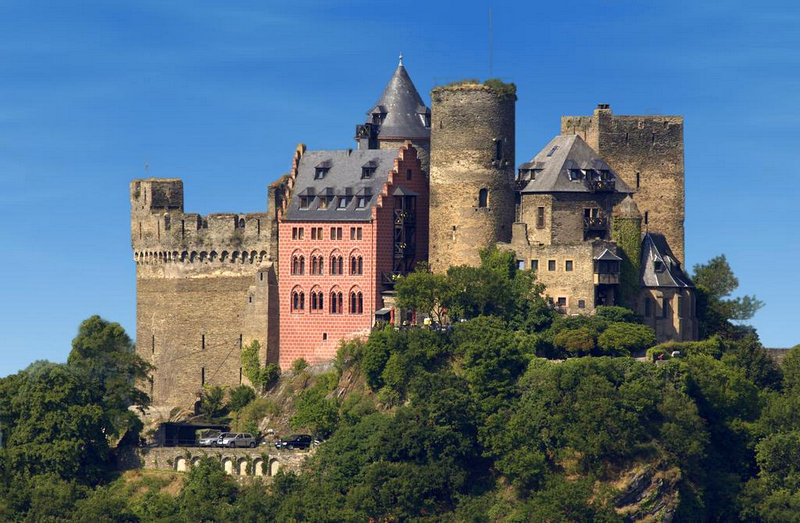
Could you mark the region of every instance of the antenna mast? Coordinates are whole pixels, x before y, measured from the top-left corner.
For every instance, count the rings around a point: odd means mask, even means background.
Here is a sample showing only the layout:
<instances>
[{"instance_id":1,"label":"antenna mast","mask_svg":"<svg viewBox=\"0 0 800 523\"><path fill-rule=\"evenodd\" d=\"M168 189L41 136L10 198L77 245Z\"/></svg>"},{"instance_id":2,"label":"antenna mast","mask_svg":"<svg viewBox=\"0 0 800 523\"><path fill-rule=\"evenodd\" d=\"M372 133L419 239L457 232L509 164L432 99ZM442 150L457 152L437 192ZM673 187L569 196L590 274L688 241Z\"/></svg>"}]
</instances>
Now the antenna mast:
<instances>
[{"instance_id":1,"label":"antenna mast","mask_svg":"<svg viewBox=\"0 0 800 523\"><path fill-rule=\"evenodd\" d=\"M490 6L488 11L489 35L489 78L493 77L493 29L492 12Z\"/></svg>"}]
</instances>

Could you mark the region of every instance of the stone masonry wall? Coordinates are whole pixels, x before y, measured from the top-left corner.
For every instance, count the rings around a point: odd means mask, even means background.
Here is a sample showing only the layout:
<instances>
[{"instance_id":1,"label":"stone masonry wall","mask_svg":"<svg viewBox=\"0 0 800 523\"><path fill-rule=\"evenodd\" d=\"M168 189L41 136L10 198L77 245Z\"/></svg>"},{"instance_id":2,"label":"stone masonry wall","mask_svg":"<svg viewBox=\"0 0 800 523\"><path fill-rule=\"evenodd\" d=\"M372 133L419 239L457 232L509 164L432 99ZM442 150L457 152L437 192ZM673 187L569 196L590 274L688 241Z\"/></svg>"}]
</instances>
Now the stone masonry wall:
<instances>
[{"instance_id":1,"label":"stone masonry wall","mask_svg":"<svg viewBox=\"0 0 800 523\"><path fill-rule=\"evenodd\" d=\"M432 104L430 189L430 266L435 271L444 271L450 266L464 264L479 265L479 251L496 243L510 241L515 207L513 181L515 166L515 100L513 96L503 96L480 84L467 84L436 88L431 92ZM487 207L479 207L479 191L488 189Z\"/></svg>"},{"instance_id":2,"label":"stone masonry wall","mask_svg":"<svg viewBox=\"0 0 800 523\"><path fill-rule=\"evenodd\" d=\"M136 353L155 366L151 381L138 384L152 397L154 407L191 407L204 384L234 386L242 383L240 351L243 346L256 339L262 346L261 361L277 359L277 313L269 304L274 301L276 281L270 251L273 225L267 213L201 215L183 212L182 181L174 179L134 180L131 184L131 233L137 281Z\"/></svg>"},{"instance_id":3,"label":"stone masonry wall","mask_svg":"<svg viewBox=\"0 0 800 523\"><path fill-rule=\"evenodd\" d=\"M679 116L615 116L606 105L595 110L593 116L563 116L561 122L561 134L578 134L607 161L614 170L635 192L634 198L643 216L643 229L665 235L671 249L680 262L684 263L684 219L685 215L684 172L683 118Z\"/></svg>"},{"instance_id":4,"label":"stone masonry wall","mask_svg":"<svg viewBox=\"0 0 800 523\"><path fill-rule=\"evenodd\" d=\"M497 247L513 250L519 262L524 262L524 269L530 269L537 264L537 280L546 286L545 295L553 299L553 303L558 303L558 297L566 298L566 306L561 311L568 314L589 314L595 309L594 255L604 248L609 248L613 253L617 247L611 242L598 241L594 242L583 242L576 244L556 244L546 245L530 244L527 240L528 233L526 223L515 223L512 243L499 243ZM567 261L572 261L572 270L567 270Z\"/></svg>"}]
</instances>

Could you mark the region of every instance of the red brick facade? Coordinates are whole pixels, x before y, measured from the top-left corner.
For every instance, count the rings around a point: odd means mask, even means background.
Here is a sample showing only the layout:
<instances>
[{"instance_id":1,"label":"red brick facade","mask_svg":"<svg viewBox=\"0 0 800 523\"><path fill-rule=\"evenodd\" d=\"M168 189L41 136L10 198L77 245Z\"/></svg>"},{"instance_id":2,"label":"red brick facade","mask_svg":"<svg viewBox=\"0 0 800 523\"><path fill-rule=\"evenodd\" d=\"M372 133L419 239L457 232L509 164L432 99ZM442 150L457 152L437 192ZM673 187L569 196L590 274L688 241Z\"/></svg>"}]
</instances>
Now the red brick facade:
<instances>
[{"instance_id":1,"label":"red brick facade","mask_svg":"<svg viewBox=\"0 0 800 523\"><path fill-rule=\"evenodd\" d=\"M393 272L395 201L394 191L399 187L416 193L416 231L414 260L426 262L428 254L428 173L422 172L415 147L406 143L399 151L382 191L373 197L370 221L355 222L309 221L284 220L280 212L278 225L280 338L279 359L281 369L288 369L296 359L301 358L312 364L328 361L335 357L340 340L367 335L373 325L375 312L383 307L382 292L382 275ZM298 165L303 151L300 147L291 176L296 178ZM339 310L338 293L342 295L341 302L343 310ZM339 256L343 265L340 275L338 268ZM332 296L336 297L335 313L332 307ZM337 259L335 271L332 258ZM318 298L322 294L321 308ZM322 259L322 271L318 269Z\"/></svg>"}]
</instances>

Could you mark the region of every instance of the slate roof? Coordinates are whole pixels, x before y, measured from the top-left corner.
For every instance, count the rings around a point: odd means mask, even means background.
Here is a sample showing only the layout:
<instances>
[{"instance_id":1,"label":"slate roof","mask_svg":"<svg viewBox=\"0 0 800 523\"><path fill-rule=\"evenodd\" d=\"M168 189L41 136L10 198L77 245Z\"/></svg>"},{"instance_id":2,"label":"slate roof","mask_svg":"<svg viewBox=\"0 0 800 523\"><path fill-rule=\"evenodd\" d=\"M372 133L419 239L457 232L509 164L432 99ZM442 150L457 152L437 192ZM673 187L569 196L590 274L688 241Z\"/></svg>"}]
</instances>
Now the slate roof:
<instances>
[{"instance_id":1,"label":"slate roof","mask_svg":"<svg viewBox=\"0 0 800 523\"><path fill-rule=\"evenodd\" d=\"M646 287L668 287L693 288L694 286L690 279L685 275L679 263L672 253L663 235L647 232L642 243L641 272L641 284Z\"/></svg>"},{"instance_id":2,"label":"slate roof","mask_svg":"<svg viewBox=\"0 0 800 523\"><path fill-rule=\"evenodd\" d=\"M430 110L425 104L414 85L401 61L377 103L367 113L367 123L373 123L373 113L384 113L385 117L379 126L378 139L430 139L429 115Z\"/></svg>"},{"instance_id":3,"label":"slate roof","mask_svg":"<svg viewBox=\"0 0 800 523\"><path fill-rule=\"evenodd\" d=\"M613 171L609 165L578 135L558 135L551 140L532 160L519 166L521 170L536 170L535 178L527 182L525 186L521 188L521 192L526 193L574 192L589 193L593 192L584 180L570 180L570 170L596 171L597 173L606 172L614 182L614 191L618 193L629 193L633 192Z\"/></svg>"},{"instance_id":4,"label":"slate roof","mask_svg":"<svg viewBox=\"0 0 800 523\"><path fill-rule=\"evenodd\" d=\"M370 221L371 211L383 186L388 180L388 171L394 168L394 160L398 154L396 150L365 150L306 151L299 161L294 189L283 220L291 221ZM365 165L375 169L370 178L362 179L362 169ZM364 208L357 208L358 197L369 195L369 200ZM344 210L339 208L339 197L351 198ZM328 169L322 179L315 179L318 167ZM303 196L311 201L307 209L300 209ZM321 209L320 205L325 197L330 200L326 208Z\"/></svg>"}]
</instances>

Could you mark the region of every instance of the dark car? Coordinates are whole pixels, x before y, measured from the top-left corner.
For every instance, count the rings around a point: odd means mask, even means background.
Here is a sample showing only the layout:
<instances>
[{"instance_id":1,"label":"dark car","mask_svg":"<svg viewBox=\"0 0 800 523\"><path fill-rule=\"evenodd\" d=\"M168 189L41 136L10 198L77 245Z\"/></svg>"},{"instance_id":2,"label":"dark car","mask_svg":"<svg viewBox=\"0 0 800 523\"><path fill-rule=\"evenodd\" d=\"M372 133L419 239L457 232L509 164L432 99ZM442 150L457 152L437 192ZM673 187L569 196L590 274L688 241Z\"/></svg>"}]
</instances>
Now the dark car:
<instances>
[{"instance_id":1,"label":"dark car","mask_svg":"<svg viewBox=\"0 0 800 523\"><path fill-rule=\"evenodd\" d=\"M312 437L309 435L302 435L292 435L285 439L281 438L275 443L276 449L308 449L312 443Z\"/></svg>"}]
</instances>

